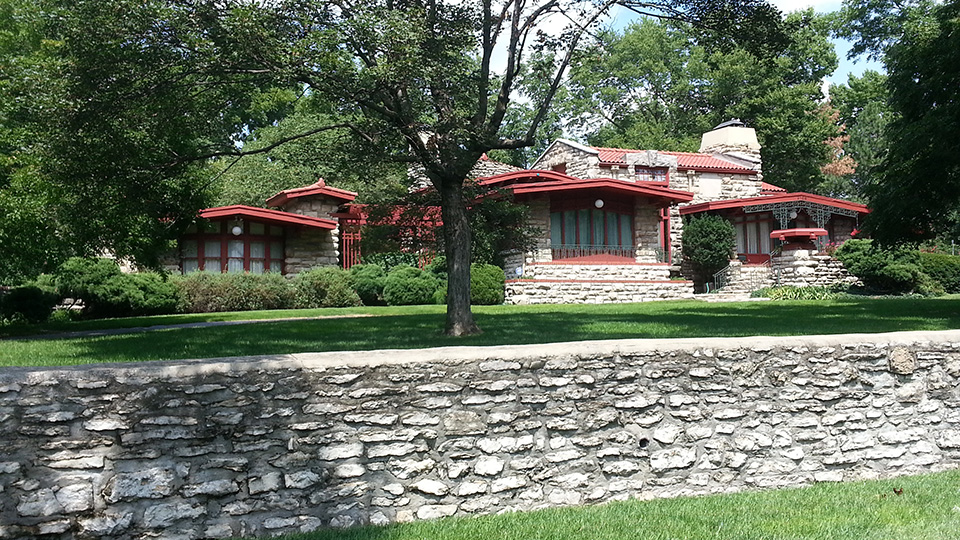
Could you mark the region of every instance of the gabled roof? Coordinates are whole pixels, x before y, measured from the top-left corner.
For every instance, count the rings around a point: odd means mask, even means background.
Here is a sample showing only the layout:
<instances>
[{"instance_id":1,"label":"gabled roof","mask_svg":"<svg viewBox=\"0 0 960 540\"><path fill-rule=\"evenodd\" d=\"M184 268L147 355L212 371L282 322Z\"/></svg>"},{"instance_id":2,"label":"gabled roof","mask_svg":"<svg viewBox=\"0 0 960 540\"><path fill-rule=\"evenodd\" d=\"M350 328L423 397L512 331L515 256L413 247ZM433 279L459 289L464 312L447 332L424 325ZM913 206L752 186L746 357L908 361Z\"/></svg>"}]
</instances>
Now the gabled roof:
<instances>
[{"instance_id":1,"label":"gabled roof","mask_svg":"<svg viewBox=\"0 0 960 540\"><path fill-rule=\"evenodd\" d=\"M660 154L677 157L678 163L677 170L694 170L704 172L726 172L748 174L753 174L754 170L708 154L691 152L655 151ZM626 154L645 153L645 150L634 150L618 148L595 147L601 165L627 165Z\"/></svg>"},{"instance_id":2,"label":"gabled roof","mask_svg":"<svg viewBox=\"0 0 960 540\"><path fill-rule=\"evenodd\" d=\"M765 182L761 182L761 193L786 193L787 190L778 186Z\"/></svg>"},{"instance_id":3,"label":"gabled roof","mask_svg":"<svg viewBox=\"0 0 960 540\"><path fill-rule=\"evenodd\" d=\"M870 212L869 208L863 204L802 192L782 193L746 198L711 201L687 206L680 209L681 216L714 210L741 208L754 205L799 202L809 202L856 212L866 214Z\"/></svg>"},{"instance_id":4,"label":"gabled roof","mask_svg":"<svg viewBox=\"0 0 960 540\"><path fill-rule=\"evenodd\" d=\"M273 196L266 201L266 205L274 207L280 207L297 198L322 195L344 202L351 202L357 197L357 193L337 188L331 187L326 185L324 179L320 178L316 183L304 187L285 190Z\"/></svg>"},{"instance_id":5,"label":"gabled roof","mask_svg":"<svg viewBox=\"0 0 960 540\"><path fill-rule=\"evenodd\" d=\"M645 182L636 182L607 178L581 179L556 171L532 169L514 172L478 179L479 185L493 189L501 188L509 190L518 195L540 193L566 192L589 189L600 189L617 192L633 196L645 196L671 202L690 202L694 193L671 189L657 185L651 185Z\"/></svg>"},{"instance_id":6,"label":"gabled roof","mask_svg":"<svg viewBox=\"0 0 960 540\"><path fill-rule=\"evenodd\" d=\"M242 218L280 225L316 228L330 230L337 228L338 224L335 220L319 218L275 210L239 205L210 208L202 210L198 215L202 218L214 220L219 219Z\"/></svg>"}]
</instances>

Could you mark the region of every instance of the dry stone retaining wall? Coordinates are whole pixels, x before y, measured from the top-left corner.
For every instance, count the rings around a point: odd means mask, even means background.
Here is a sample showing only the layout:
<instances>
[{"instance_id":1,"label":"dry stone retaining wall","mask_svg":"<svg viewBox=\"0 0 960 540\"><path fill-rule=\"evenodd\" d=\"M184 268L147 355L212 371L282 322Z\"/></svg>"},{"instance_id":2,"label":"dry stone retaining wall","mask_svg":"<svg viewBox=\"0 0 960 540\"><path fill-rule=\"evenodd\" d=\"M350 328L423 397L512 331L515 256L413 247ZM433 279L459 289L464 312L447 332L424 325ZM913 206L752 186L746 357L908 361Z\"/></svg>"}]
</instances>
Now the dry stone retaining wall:
<instances>
[{"instance_id":1,"label":"dry stone retaining wall","mask_svg":"<svg viewBox=\"0 0 960 540\"><path fill-rule=\"evenodd\" d=\"M531 346L288 355L283 357L48 369L4 369L0 377L0 538L207 538L278 533L607 501L779 487L955 468L960 464L960 331L853 336L589 342Z\"/></svg>"}]
</instances>

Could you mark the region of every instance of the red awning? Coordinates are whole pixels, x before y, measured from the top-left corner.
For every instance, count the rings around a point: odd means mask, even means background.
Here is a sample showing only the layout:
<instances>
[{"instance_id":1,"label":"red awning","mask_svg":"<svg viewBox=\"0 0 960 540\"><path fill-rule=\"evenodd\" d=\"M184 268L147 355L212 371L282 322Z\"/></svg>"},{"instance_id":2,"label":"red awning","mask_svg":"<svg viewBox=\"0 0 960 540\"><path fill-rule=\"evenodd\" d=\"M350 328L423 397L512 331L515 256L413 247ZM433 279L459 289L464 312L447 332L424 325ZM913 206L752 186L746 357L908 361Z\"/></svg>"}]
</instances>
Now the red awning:
<instances>
[{"instance_id":1,"label":"red awning","mask_svg":"<svg viewBox=\"0 0 960 540\"><path fill-rule=\"evenodd\" d=\"M202 218L213 220L221 220L235 218L248 219L278 225L304 227L332 230L337 228L337 221L296 214L275 210L239 205L203 209L198 215Z\"/></svg>"}]
</instances>

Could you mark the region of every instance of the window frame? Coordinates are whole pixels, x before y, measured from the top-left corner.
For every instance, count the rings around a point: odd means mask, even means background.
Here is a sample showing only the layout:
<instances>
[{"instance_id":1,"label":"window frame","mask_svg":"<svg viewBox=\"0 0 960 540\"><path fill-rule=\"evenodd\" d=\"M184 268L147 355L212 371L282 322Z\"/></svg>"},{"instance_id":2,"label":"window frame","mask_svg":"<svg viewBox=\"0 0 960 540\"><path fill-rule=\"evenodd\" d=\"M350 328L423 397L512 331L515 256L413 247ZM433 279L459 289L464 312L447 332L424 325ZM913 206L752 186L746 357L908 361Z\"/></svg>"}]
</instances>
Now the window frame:
<instances>
[{"instance_id":1,"label":"window frame","mask_svg":"<svg viewBox=\"0 0 960 540\"><path fill-rule=\"evenodd\" d=\"M261 273L278 272L283 276L286 272L285 258L286 236L286 229L282 226L260 221L245 220L222 220L201 222L190 228L195 230L182 235L178 242L178 251L181 273L185 274L195 271L204 271L220 273L240 273L230 271L230 260L242 260L242 273ZM257 242L263 242L263 257L252 257L252 245ZM219 252L216 256L206 257L207 244L211 242L219 246ZM196 247L196 256L185 257L186 242L193 242ZM231 243L235 246L238 241L242 246L242 256L230 256ZM251 272L251 262L257 263L262 262L262 271ZM238 235L232 234L232 228L239 225L243 231ZM252 229L263 226L263 233L253 233ZM208 263L216 260L216 267L208 267ZM188 261L196 261L188 271ZM279 254L272 253L279 250Z\"/></svg>"}]
</instances>

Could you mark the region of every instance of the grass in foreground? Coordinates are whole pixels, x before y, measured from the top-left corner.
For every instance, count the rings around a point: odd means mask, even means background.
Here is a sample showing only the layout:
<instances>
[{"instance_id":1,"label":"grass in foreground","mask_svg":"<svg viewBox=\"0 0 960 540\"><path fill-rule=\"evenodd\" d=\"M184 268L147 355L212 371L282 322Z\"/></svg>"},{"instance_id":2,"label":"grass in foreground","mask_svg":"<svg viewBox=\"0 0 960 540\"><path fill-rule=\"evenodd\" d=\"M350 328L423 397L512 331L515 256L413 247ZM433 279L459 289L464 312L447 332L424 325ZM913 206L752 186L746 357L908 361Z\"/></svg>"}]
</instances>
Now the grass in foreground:
<instances>
[{"instance_id":1,"label":"grass in foreground","mask_svg":"<svg viewBox=\"0 0 960 540\"><path fill-rule=\"evenodd\" d=\"M652 302L636 304L517 306L476 307L473 312L484 334L455 339L443 335L444 306L420 306L409 308L361 308L340 310L283 311L162 317L89 322L60 328L66 331L236 319L368 314L374 317L363 317L264 322L233 326L167 329L118 335L37 340L13 339L0 340L0 366L40 366L181 359L347 350L400 349L445 346L473 346L635 338L718 337L765 335L798 335L883 332L911 330L943 330L960 328L960 296L933 298L860 298L818 301L709 303L696 301Z\"/></svg>"},{"instance_id":2,"label":"grass in foreground","mask_svg":"<svg viewBox=\"0 0 960 540\"><path fill-rule=\"evenodd\" d=\"M807 488L649 501L631 501L591 507L557 509L471 518L456 518L389 526L325 531L285 537L289 540L695 540L952 540L960 538L960 470L879 481L816 485ZM903 490L902 496L895 493L894 488Z\"/></svg>"}]
</instances>

